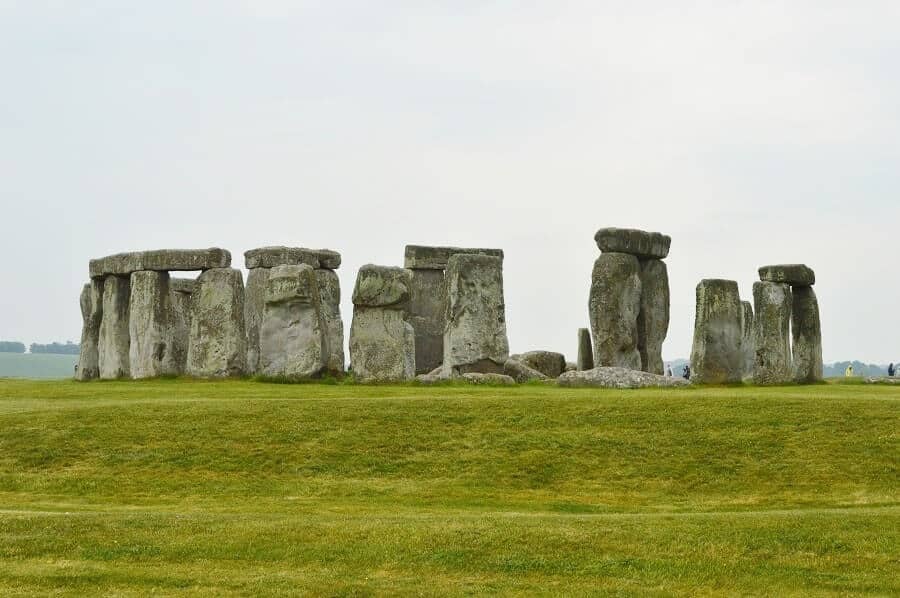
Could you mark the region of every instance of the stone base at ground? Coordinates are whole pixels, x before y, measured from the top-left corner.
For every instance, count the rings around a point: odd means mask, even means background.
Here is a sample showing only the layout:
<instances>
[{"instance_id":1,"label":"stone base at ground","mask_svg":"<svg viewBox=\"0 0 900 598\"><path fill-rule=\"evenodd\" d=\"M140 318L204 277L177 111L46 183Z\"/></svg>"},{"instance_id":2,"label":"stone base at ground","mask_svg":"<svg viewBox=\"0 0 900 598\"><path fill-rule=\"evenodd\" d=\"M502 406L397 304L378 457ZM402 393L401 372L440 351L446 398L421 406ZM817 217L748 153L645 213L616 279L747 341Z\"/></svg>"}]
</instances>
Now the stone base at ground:
<instances>
[{"instance_id":1,"label":"stone base at ground","mask_svg":"<svg viewBox=\"0 0 900 598\"><path fill-rule=\"evenodd\" d=\"M671 387L684 386L690 383L682 378L668 377L630 369L617 367L598 367L590 370L566 372L558 378L558 385L565 387L593 387L626 389L656 387Z\"/></svg>"},{"instance_id":2,"label":"stone base at ground","mask_svg":"<svg viewBox=\"0 0 900 598\"><path fill-rule=\"evenodd\" d=\"M517 383L522 383L534 380L548 380L548 376L537 370L530 367L513 356L505 362L503 370L504 374L509 376L514 379Z\"/></svg>"},{"instance_id":3,"label":"stone base at ground","mask_svg":"<svg viewBox=\"0 0 900 598\"><path fill-rule=\"evenodd\" d=\"M460 377L464 380L473 384L498 385L514 385L515 381L512 377L503 374L489 373L482 373L474 372L464 374Z\"/></svg>"}]
</instances>

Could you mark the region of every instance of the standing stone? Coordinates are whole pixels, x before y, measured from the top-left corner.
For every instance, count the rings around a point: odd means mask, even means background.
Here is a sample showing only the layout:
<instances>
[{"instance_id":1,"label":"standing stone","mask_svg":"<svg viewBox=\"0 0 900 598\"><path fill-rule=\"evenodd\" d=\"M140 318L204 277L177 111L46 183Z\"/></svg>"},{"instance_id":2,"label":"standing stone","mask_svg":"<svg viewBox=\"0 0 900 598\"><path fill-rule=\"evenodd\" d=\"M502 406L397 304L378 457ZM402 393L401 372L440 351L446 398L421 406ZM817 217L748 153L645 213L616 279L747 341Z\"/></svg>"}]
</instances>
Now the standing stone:
<instances>
[{"instance_id":1,"label":"standing stone","mask_svg":"<svg viewBox=\"0 0 900 598\"><path fill-rule=\"evenodd\" d=\"M445 321L443 370L445 376L452 377L471 372L500 374L509 355L509 348L506 328L502 268L502 258L494 256L473 254L456 254L450 257L446 271L447 307Z\"/></svg>"},{"instance_id":2,"label":"standing stone","mask_svg":"<svg viewBox=\"0 0 900 598\"><path fill-rule=\"evenodd\" d=\"M132 273L130 281L129 327L130 337L130 371L132 378L138 379L178 374L173 354L174 336L174 318L168 272L139 271Z\"/></svg>"},{"instance_id":3,"label":"standing stone","mask_svg":"<svg viewBox=\"0 0 900 598\"><path fill-rule=\"evenodd\" d=\"M662 357L662 347L667 335L670 316L670 297L669 282L666 263L658 259L641 260L641 296L640 311L637 322L638 334L638 347L643 371L659 375L664 375L664 365Z\"/></svg>"},{"instance_id":4,"label":"standing stone","mask_svg":"<svg viewBox=\"0 0 900 598\"><path fill-rule=\"evenodd\" d=\"M337 374L342 374L345 368L344 345L344 329L340 309L341 296L339 279L336 273L330 269L317 269L315 273L321 305L320 309L324 323L327 349L327 357L325 363L326 371Z\"/></svg>"},{"instance_id":5,"label":"standing stone","mask_svg":"<svg viewBox=\"0 0 900 598\"><path fill-rule=\"evenodd\" d=\"M370 265L364 266L359 270L352 298L354 310L350 333L349 345L351 364L354 373L361 381L389 381L408 380L415 377L415 334L413 328L406 320L406 307L409 302L411 273L405 269Z\"/></svg>"},{"instance_id":6,"label":"standing stone","mask_svg":"<svg viewBox=\"0 0 900 598\"><path fill-rule=\"evenodd\" d=\"M192 295L196 287L196 281L189 279L171 278L170 284L173 318L173 344L172 348L173 360L177 374L184 374L186 370L192 312Z\"/></svg>"},{"instance_id":7,"label":"standing stone","mask_svg":"<svg viewBox=\"0 0 900 598\"><path fill-rule=\"evenodd\" d=\"M429 372L440 366L443 360L443 339L446 311L445 272L440 269L411 269L411 290L408 313L410 322L414 329L416 350L416 372L420 374Z\"/></svg>"},{"instance_id":8,"label":"standing stone","mask_svg":"<svg viewBox=\"0 0 900 598\"><path fill-rule=\"evenodd\" d=\"M742 301L741 334L741 347L743 359L743 376L745 379L753 377L755 358L755 333L753 305L748 301Z\"/></svg>"},{"instance_id":9,"label":"standing stone","mask_svg":"<svg viewBox=\"0 0 900 598\"><path fill-rule=\"evenodd\" d=\"M790 326L792 310L792 295L790 286L784 283L766 282L756 282L753 287L755 314L755 328L756 354L754 372L754 382L758 384L783 384L791 381L793 376L791 354Z\"/></svg>"},{"instance_id":10,"label":"standing stone","mask_svg":"<svg viewBox=\"0 0 900 598\"><path fill-rule=\"evenodd\" d=\"M589 370L594 368L594 363L592 343L590 332L587 328L578 328L578 350L576 367L577 371L582 371Z\"/></svg>"},{"instance_id":11,"label":"standing stone","mask_svg":"<svg viewBox=\"0 0 900 598\"><path fill-rule=\"evenodd\" d=\"M100 375L100 379L114 379L130 377L129 358L130 337L129 326L130 277L107 275L103 282L102 322L100 326L98 356Z\"/></svg>"},{"instance_id":12,"label":"standing stone","mask_svg":"<svg viewBox=\"0 0 900 598\"><path fill-rule=\"evenodd\" d=\"M741 315L742 311L737 282L728 280L706 279L700 282L696 289L696 308L693 344L691 356L692 382L704 384L720 384L741 382L743 370L743 359L741 351Z\"/></svg>"},{"instance_id":13,"label":"standing stone","mask_svg":"<svg viewBox=\"0 0 900 598\"><path fill-rule=\"evenodd\" d=\"M301 379L316 377L321 374L326 365L327 351L326 327L324 322L315 271L308 265L284 265L272 269L267 282L265 308L259 331L260 371L263 375Z\"/></svg>"},{"instance_id":14,"label":"standing stone","mask_svg":"<svg viewBox=\"0 0 900 598\"><path fill-rule=\"evenodd\" d=\"M594 264L589 302L589 312L593 336L595 365L602 366L622 367L635 370L641 370L641 358L638 348L638 329L637 322L641 304L641 268L637 257L628 254L611 252L601 254Z\"/></svg>"},{"instance_id":15,"label":"standing stone","mask_svg":"<svg viewBox=\"0 0 900 598\"><path fill-rule=\"evenodd\" d=\"M253 268L249 270L246 285L244 303L245 328L247 335L248 352L247 357L247 373L252 374L259 372L260 335L260 328L265 306L266 290L271 268Z\"/></svg>"},{"instance_id":16,"label":"standing stone","mask_svg":"<svg viewBox=\"0 0 900 598\"><path fill-rule=\"evenodd\" d=\"M87 381L98 378L100 374L99 365L99 354L98 350L100 330L102 320L103 280L97 277L84 286L80 299L83 321L78 368L75 376L77 380Z\"/></svg>"},{"instance_id":17,"label":"standing stone","mask_svg":"<svg viewBox=\"0 0 900 598\"><path fill-rule=\"evenodd\" d=\"M197 287L193 295L193 312L187 361L187 374L197 377L216 377L239 376L245 373L247 356L244 320L244 293L242 275L239 270L227 268L215 268L202 272L197 281Z\"/></svg>"},{"instance_id":18,"label":"standing stone","mask_svg":"<svg viewBox=\"0 0 900 598\"><path fill-rule=\"evenodd\" d=\"M815 383L823 380L823 364L820 313L816 294L811 286L799 286L792 289L793 300L792 313L793 361L794 381L800 383Z\"/></svg>"}]
</instances>

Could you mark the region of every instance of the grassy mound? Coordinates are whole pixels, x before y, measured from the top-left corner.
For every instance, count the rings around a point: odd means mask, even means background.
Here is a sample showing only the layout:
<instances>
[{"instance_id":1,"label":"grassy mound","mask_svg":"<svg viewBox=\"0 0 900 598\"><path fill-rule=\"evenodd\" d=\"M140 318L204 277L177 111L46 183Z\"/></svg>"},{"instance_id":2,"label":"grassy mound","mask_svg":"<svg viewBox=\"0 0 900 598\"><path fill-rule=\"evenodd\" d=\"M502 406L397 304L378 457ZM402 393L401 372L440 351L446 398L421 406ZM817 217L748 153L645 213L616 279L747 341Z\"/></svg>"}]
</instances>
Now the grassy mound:
<instances>
[{"instance_id":1,"label":"grassy mound","mask_svg":"<svg viewBox=\"0 0 900 598\"><path fill-rule=\"evenodd\" d=\"M421 594L488 593L567 594L687 594L708 593L795 594L900 593L897 571L900 534L900 393L896 388L860 385L612 391L529 386L510 388L261 384L252 382L196 382L177 380L112 383L0 381L0 595L39 593L143 595L152 592L198 594Z\"/></svg>"}]
</instances>

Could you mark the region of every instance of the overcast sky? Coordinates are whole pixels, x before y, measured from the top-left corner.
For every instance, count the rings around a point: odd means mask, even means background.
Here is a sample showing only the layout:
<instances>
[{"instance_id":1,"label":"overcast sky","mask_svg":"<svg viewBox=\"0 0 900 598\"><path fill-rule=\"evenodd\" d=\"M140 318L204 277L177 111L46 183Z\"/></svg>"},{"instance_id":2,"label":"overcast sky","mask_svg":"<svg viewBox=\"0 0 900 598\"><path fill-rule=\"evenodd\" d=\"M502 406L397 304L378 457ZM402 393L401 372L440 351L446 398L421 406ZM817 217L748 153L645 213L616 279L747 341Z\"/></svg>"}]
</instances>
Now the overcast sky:
<instances>
[{"instance_id":1,"label":"overcast sky","mask_svg":"<svg viewBox=\"0 0 900 598\"><path fill-rule=\"evenodd\" d=\"M663 355L668 359L690 355L696 283L703 278L734 278L748 299L758 265L802 261L816 269L823 322L825 359L900 360L900 33L900 3L895 1L521 2L504 1L312 2L270 0L171 2L0 0L0 210L3 287L0 297L0 339L45 342L80 338L78 296L90 257L148 248L221 246L231 250L237 268L248 248L275 244L334 248L343 254L344 323L349 332L352 284L361 264L401 265L405 243L504 248L508 335L513 352L546 347L574 358L577 328L588 325L587 303L597 228L611 226L658 230L671 235L672 322Z\"/></svg>"}]
</instances>

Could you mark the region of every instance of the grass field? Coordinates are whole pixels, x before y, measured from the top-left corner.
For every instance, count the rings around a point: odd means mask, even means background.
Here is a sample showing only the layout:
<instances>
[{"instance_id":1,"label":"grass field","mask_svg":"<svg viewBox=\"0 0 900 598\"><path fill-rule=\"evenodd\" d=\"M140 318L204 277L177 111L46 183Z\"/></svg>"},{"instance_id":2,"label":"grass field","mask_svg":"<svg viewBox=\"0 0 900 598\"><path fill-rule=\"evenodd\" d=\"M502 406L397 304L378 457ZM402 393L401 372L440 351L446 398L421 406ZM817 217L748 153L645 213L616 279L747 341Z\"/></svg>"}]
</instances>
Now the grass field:
<instances>
[{"instance_id":1,"label":"grass field","mask_svg":"<svg viewBox=\"0 0 900 598\"><path fill-rule=\"evenodd\" d=\"M0 353L0 378L6 377L25 378L33 379L38 378L56 379L71 378L74 373L74 366L78 363L79 355L35 354Z\"/></svg>"},{"instance_id":2,"label":"grass field","mask_svg":"<svg viewBox=\"0 0 900 598\"><path fill-rule=\"evenodd\" d=\"M510 388L318 385L169 381L106 383L45 382L0 380L0 595L290 594L337 595L401 594L682 595L714 594L793 595L900 595L900 388L834 385L799 388L732 388L620 391L570 390L533 385Z\"/></svg>"}]
</instances>

